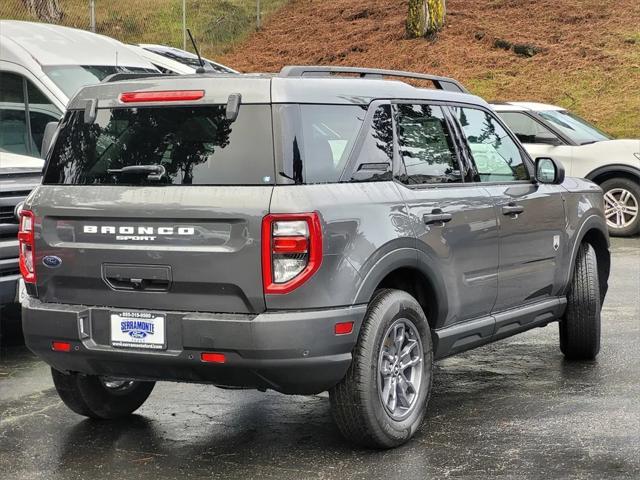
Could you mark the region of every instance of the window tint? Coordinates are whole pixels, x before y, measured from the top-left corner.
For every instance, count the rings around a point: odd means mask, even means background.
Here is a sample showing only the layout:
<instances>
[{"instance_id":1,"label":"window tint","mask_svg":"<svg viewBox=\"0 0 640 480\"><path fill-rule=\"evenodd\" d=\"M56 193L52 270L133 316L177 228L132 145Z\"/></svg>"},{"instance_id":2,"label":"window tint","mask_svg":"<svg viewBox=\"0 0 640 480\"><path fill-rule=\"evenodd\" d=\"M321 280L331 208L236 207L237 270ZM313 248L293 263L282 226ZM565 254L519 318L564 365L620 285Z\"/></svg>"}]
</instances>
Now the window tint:
<instances>
[{"instance_id":1,"label":"window tint","mask_svg":"<svg viewBox=\"0 0 640 480\"><path fill-rule=\"evenodd\" d=\"M540 123L526 114L518 112L499 112L498 114L502 120L506 123L513 132L522 143L537 144L542 144L557 145L562 144L561 140L555 134Z\"/></svg>"},{"instance_id":2,"label":"window tint","mask_svg":"<svg viewBox=\"0 0 640 480\"><path fill-rule=\"evenodd\" d=\"M405 173L399 178L404 184L420 184L462 182L462 177L451 135L441 108L437 106L399 104L397 108L397 125L400 154L404 164Z\"/></svg>"},{"instance_id":3,"label":"window tint","mask_svg":"<svg viewBox=\"0 0 640 480\"><path fill-rule=\"evenodd\" d=\"M21 76L7 72L0 72L0 150L18 154L29 154L29 138L27 129L23 80Z\"/></svg>"},{"instance_id":4,"label":"window tint","mask_svg":"<svg viewBox=\"0 0 640 480\"><path fill-rule=\"evenodd\" d=\"M227 121L225 113L225 105L202 107L163 107L99 109L94 124L85 124L82 111L73 111L65 118L44 177L44 183L55 184L164 185L251 185L272 184L274 180L271 116L270 106L261 105L243 105L235 122ZM148 179L148 173L124 168L138 165L161 165L166 172L159 181Z\"/></svg>"},{"instance_id":5,"label":"window tint","mask_svg":"<svg viewBox=\"0 0 640 480\"><path fill-rule=\"evenodd\" d=\"M278 156L283 161L278 171L281 180L292 181L297 184L330 183L339 181L366 114L366 106L340 105L283 105L275 107L276 123L276 135L280 140Z\"/></svg>"},{"instance_id":6,"label":"window tint","mask_svg":"<svg viewBox=\"0 0 640 480\"><path fill-rule=\"evenodd\" d=\"M61 115L58 109L29 81L20 75L8 72L0 72L0 150L18 154L39 156L45 125L50 121L57 121ZM28 102L30 112L28 119L26 113L26 106ZM27 96L23 93L26 84ZM28 128L29 124L31 128L30 135Z\"/></svg>"},{"instance_id":7,"label":"window tint","mask_svg":"<svg viewBox=\"0 0 640 480\"><path fill-rule=\"evenodd\" d=\"M495 117L487 112L478 109L470 108L453 107L452 110L459 121L463 129L471 150L480 181L485 182L496 182L528 180L529 174L521 151L517 143L513 141L504 128L500 125Z\"/></svg>"},{"instance_id":8,"label":"window tint","mask_svg":"<svg viewBox=\"0 0 640 480\"><path fill-rule=\"evenodd\" d=\"M353 181L383 181L392 179L393 139L393 128L391 110L390 105L385 105L378 108L375 112L361 148L358 157L351 179Z\"/></svg>"}]
</instances>

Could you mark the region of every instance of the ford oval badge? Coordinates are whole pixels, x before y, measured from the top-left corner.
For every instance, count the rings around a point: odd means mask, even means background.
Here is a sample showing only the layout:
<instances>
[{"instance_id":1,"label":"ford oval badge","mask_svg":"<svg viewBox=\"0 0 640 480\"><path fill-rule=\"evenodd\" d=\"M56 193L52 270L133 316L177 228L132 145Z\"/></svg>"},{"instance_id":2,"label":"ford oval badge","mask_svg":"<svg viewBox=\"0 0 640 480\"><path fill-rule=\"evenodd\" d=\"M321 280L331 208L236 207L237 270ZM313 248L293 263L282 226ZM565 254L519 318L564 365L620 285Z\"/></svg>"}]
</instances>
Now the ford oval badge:
<instances>
[{"instance_id":1,"label":"ford oval badge","mask_svg":"<svg viewBox=\"0 0 640 480\"><path fill-rule=\"evenodd\" d=\"M62 263L62 259L60 257L54 256L45 256L42 261L44 265L50 268L55 268L59 267Z\"/></svg>"}]
</instances>

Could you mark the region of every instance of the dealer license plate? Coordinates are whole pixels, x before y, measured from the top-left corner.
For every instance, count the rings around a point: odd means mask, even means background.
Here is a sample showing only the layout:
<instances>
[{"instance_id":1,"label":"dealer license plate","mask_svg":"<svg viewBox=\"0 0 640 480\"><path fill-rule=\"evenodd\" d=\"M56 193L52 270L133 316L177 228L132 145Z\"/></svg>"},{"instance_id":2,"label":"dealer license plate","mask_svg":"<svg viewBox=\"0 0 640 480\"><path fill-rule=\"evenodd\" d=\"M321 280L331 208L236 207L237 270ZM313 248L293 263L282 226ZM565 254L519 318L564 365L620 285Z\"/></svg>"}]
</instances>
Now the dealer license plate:
<instances>
[{"instance_id":1,"label":"dealer license plate","mask_svg":"<svg viewBox=\"0 0 640 480\"><path fill-rule=\"evenodd\" d=\"M121 348L156 349L166 349L165 332L165 327L166 315L146 312L126 311L111 313L111 346Z\"/></svg>"}]
</instances>

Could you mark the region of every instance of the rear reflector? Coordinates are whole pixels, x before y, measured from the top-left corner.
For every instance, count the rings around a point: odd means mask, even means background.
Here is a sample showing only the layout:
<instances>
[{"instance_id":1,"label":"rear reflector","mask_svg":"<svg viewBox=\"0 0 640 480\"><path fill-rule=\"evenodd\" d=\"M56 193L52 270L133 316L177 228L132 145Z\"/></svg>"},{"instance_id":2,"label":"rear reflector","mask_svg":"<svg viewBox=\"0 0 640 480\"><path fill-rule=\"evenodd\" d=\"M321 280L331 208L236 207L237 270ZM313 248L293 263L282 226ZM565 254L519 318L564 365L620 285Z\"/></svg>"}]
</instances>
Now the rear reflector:
<instances>
[{"instance_id":1,"label":"rear reflector","mask_svg":"<svg viewBox=\"0 0 640 480\"><path fill-rule=\"evenodd\" d=\"M70 352L71 350L71 344L68 342L57 341L53 341L52 344L52 349L53 351L64 352Z\"/></svg>"},{"instance_id":2,"label":"rear reflector","mask_svg":"<svg viewBox=\"0 0 640 480\"><path fill-rule=\"evenodd\" d=\"M341 322L343 323L339 323L335 324L335 328L334 330L336 335L346 335L352 333L354 323L352 322Z\"/></svg>"},{"instance_id":3,"label":"rear reflector","mask_svg":"<svg viewBox=\"0 0 640 480\"><path fill-rule=\"evenodd\" d=\"M159 91L127 92L120 94L120 101L124 103L156 102L189 101L198 100L204 97L205 91L203 90L183 90L179 91Z\"/></svg>"},{"instance_id":4,"label":"rear reflector","mask_svg":"<svg viewBox=\"0 0 640 480\"><path fill-rule=\"evenodd\" d=\"M201 361L211 363L225 363L226 361L225 355L222 353L203 352L202 354L201 352Z\"/></svg>"}]
</instances>

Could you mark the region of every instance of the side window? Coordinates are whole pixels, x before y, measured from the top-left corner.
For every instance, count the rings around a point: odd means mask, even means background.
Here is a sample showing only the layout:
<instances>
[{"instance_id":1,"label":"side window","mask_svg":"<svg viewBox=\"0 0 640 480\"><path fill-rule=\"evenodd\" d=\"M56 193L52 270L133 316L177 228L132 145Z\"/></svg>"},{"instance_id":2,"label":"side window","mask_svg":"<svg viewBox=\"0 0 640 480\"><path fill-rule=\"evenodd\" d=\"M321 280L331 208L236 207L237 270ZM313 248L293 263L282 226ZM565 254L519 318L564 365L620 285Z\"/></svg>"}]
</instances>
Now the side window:
<instances>
[{"instance_id":1,"label":"side window","mask_svg":"<svg viewBox=\"0 0 640 480\"><path fill-rule=\"evenodd\" d=\"M537 121L524 113L516 112L499 112L498 114L502 120L506 123L516 136L522 143L536 144L559 145L563 143L554 133Z\"/></svg>"},{"instance_id":2,"label":"side window","mask_svg":"<svg viewBox=\"0 0 640 480\"><path fill-rule=\"evenodd\" d=\"M427 184L461 182L462 177L451 133L448 127L441 107L423 104L398 104L397 109L397 130L399 149L405 172L399 177L404 184Z\"/></svg>"},{"instance_id":3,"label":"side window","mask_svg":"<svg viewBox=\"0 0 640 480\"><path fill-rule=\"evenodd\" d=\"M17 74L6 72L0 72L0 150L7 152L26 155L30 153L27 125L23 78Z\"/></svg>"},{"instance_id":4,"label":"side window","mask_svg":"<svg viewBox=\"0 0 640 480\"><path fill-rule=\"evenodd\" d=\"M8 152L25 155L39 156L42 141L46 124L51 121L57 121L61 115L59 111L32 83L20 75L9 72L0 72L0 149ZM27 118L26 109L27 103L29 107L29 115Z\"/></svg>"},{"instance_id":5,"label":"side window","mask_svg":"<svg viewBox=\"0 0 640 480\"><path fill-rule=\"evenodd\" d=\"M351 181L383 181L392 179L393 139L393 127L391 109L390 105L383 105L375 111L372 122L360 150Z\"/></svg>"},{"instance_id":6,"label":"side window","mask_svg":"<svg viewBox=\"0 0 640 480\"><path fill-rule=\"evenodd\" d=\"M510 137L505 129L500 125L495 117L487 112L473 108L451 107L454 114L459 121L468 142L478 174L480 182L504 182L526 180L530 179L522 152L517 143Z\"/></svg>"},{"instance_id":7,"label":"side window","mask_svg":"<svg viewBox=\"0 0 640 480\"><path fill-rule=\"evenodd\" d=\"M292 182L297 184L333 183L339 181L362 126L368 107L361 105L282 104L273 106L274 129L277 157L282 162L278 167L279 182Z\"/></svg>"},{"instance_id":8,"label":"side window","mask_svg":"<svg viewBox=\"0 0 640 480\"><path fill-rule=\"evenodd\" d=\"M39 156L45 129L47 123L60 120L61 112L53 105L43 93L28 80L25 79L27 86L27 100L29 107L29 111L32 145L32 154Z\"/></svg>"}]
</instances>

